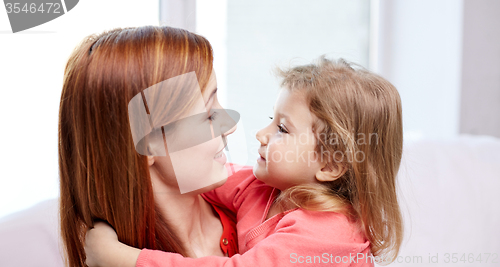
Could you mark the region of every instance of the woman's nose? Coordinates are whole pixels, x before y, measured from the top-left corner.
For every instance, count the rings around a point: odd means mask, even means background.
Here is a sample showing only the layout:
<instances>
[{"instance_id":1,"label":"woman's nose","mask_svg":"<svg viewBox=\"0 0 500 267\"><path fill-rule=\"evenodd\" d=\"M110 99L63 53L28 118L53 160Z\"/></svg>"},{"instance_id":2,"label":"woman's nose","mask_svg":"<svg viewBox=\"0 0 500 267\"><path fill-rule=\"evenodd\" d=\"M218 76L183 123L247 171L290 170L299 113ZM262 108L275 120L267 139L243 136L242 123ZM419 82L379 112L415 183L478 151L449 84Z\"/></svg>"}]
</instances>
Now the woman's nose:
<instances>
[{"instance_id":1,"label":"woman's nose","mask_svg":"<svg viewBox=\"0 0 500 267\"><path fill-rule=\"evenodd\" d=\"M234 124L234 126L225 132L223 132L223 135L226 136L231 134L235 132L237 128L237 124Z\"/></svg>"},{"instance_id":2,"label":"woman's nose","mask_svg":"<svg viewBox=\"0 0 500 267\"><path fill-rule=\"evenodd\" d=\"M220 125L220 129L221 135L222 135L226 136L231 134L234 133L237 128L237 124L240 118L240 114L237 112L233 110L227 109L220 109L221 113L223 113L221 117Z\"/></svg>"}]
</instances>

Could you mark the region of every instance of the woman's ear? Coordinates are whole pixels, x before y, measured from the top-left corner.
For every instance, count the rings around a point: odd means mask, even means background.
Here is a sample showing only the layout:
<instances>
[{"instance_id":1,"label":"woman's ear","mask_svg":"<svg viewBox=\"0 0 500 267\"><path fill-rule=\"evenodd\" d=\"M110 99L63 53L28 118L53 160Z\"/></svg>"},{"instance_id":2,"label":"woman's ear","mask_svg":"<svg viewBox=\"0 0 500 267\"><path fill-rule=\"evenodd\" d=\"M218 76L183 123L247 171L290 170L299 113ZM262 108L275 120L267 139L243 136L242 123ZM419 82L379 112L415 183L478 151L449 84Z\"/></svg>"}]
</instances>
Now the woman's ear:
<instances>
[{"instance_id":1,"label":"woman's ear","mask_svg":"<svg viewBox=\"0 0 500 267\"><path fill-rule=\"evenodd\" d=\"M155 159L154 156L147 156L148 163L148 167L150 167L155 163Z\"/></svg>"},{"instance_id":2,"label":"woman's ear","mask_svg":"<svg viewBox=\"0 0 500 267\"><path fill-rule=\"evenodd\" d=\"M146 148L147 150L147 154L148 152L149 156L147 156L148 163L148 167L150 167L154 164L155 160L154 156L153 156L151 144L148 144Z\"/></svg>"},{"instance_id":3,"label":"woman's ear","mask_svg":"<svg viewBox=\"0 0 500 267\"><path fill-rule=\"evenodd\" d=\"M329 162L331 163L328 163L316 173L316 179L321 182L326 182L333 181L341 177L346 173L347 169L346 165L342 163L335 163Z\"/></svg>"}]
</instances>

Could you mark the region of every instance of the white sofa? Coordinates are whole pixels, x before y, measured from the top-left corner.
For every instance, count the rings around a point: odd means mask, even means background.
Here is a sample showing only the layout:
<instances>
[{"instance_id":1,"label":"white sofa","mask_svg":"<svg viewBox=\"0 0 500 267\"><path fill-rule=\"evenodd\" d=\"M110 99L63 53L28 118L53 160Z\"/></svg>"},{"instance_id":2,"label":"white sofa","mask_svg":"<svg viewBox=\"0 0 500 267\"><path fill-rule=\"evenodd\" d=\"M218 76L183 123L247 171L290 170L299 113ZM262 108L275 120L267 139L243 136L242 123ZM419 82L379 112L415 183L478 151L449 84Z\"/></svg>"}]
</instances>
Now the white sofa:
<instances>
[{"instance_id":1,"label":"white sofa","mask_svg":"<svg viewBox=\"0 0 500 267\"><path fill-rule=\"evenodd\" d=\"M408 143L404 147L402 165L398 176L401 192L400 197L405 223L405 237L399 257L391 266L500 266L500 139L490 137L462 136L451 140L424 140ZM487 253L491 253L486 263ZM491 261L496 257L496 263Z\"/></svg>"},{"instance_id":2,"label":"white sofa","mask_svg":"<svg viewBox=\"0 0 500 267\"><path fill-rule=\"evenodd\" d=\"M500 139L485 137L462 136L451 140L423 140L405 143L403 160L399 176L401 203L405 221L405 236L399 258L390 266L500 266L500 191ZM58 228L57 199L42 202L28 209L0 219L0 267L20 266L24 267L35 266L63 266L60 243L58 236ZM486 253L491 253L486 264ZM496 263L491 263L496 254Z\"/></svg>"},{"instance_id":3,"label":"white sofa","mask_svg":"<svg viewBox=\"0 0 500 267\"><path fill-rule=\"evenodd\" d=\"M58 199L51 199L39 203L31 208L0 218L0 267L60 267L64 266L61 254L61 244L59 236L58 211Z\"/></svg>"}]
</instances>

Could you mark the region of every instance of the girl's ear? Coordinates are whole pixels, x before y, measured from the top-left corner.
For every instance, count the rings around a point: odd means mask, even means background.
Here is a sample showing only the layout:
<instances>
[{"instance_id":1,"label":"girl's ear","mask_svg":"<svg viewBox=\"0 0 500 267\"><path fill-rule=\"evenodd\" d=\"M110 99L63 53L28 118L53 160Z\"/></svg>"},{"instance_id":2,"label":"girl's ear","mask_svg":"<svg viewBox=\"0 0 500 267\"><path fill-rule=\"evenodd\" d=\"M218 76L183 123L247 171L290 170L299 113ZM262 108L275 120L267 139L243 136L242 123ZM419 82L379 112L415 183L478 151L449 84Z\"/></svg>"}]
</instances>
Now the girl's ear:
<instances>
[{"instance_id":1,"label":"girl's ear","mask_svg":"<svg viewBox=\"0 0 500 267\"><path fill-rule=\"evenodd\" d=\"M321 182L326 182L333 181L341 177L346 173L347 169L346 165L342 163L326 163L325 166L316 173L316 179Z\"/></svg>"}]
</instances>

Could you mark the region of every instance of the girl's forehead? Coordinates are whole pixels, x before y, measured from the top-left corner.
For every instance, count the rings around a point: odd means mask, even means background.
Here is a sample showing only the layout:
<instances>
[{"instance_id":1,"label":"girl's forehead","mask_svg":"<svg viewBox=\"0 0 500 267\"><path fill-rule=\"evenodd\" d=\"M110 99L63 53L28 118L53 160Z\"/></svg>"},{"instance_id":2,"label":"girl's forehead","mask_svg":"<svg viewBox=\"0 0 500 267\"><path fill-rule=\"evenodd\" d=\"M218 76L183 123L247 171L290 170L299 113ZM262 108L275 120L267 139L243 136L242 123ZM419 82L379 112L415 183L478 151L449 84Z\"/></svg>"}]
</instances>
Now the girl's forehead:
<instances>
[{"instance_id":1,"label":"girl's forehead","mask_svg":"<svg viewBox=\"0 0 500 267\"><path fill-rule=\"evenodd\" d=\"M273 107L275 114L284 119L292 122L295 127L300 128L312 128L312 125L315 118L314 114L311 113L307 101L306 95L303 91L297 90L291 90L284 87L280 92L278 98L274 107Z\"/></svg>"},{"instance_id":2,"label":"girl's forehead","mask_svg":"<svg viewBox=\"0 0 500 267\"><path fill-rule=\"evenodd\" d=\"M306 100L306 96L304 92L297 90L291 90L287 88L283 88L280 92L277 99L275 104L274 109L279 108L285 108L291 106L297 106L308 107Z\"/></svg>"}]
</instances>

